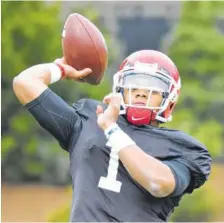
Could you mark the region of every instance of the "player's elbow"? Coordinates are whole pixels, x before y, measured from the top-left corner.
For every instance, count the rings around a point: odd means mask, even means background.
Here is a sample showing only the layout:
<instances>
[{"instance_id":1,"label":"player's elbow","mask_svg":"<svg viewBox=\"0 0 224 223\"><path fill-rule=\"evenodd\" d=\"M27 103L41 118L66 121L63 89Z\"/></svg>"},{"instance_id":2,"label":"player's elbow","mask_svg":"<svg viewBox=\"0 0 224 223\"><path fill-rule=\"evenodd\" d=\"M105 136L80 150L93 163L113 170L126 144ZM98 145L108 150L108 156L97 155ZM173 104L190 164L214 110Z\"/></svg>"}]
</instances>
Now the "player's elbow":
<instances>
[{"instance_id":1,"label":"player's elbow","mask_svg":"<svg viewBox=\"0 0 224 223\"><path fill-rule=\"evenodd\" d=\"M21 78L18 76L17 76L13 78L13 84L12 82L14 92L17 92L15 91L19 88L21 88L21 87L24 83L23 79L22 81Z\"/></svg>"},{"instance_id":2,"label":"player's elbow","mask_svg":"<svg viewBox=\"0 0 224 223\"><path fill-rule=\"evenodd\" d=\"M31 71L35 71L34 69L30 68L26 70L25 70L15 77L14 77L12 85L13 85L13 89L15 93L17 93L23 91L27 89L32 89L38 83L38 79L33 75L32 75Z\"/></svg>"},{"instance_id":3,"label":"player's elbow","mask_svg":"<svg viewBox=\"0 0 224 223\"><path fill-rule=\"evenodd\" d=\"M26 82L25 78L24 78L20 76L15 76L17 77L14 77L12 85L13 85L13 89L15 93L18 92L18 91L26 86Z\"/></svg>"},{"instance_id":4,"label":"player's elbow","mask_svg":"<svg viewBox=\"0 0 224 223\"><path fill-rule=\"evenodd\" d=\"M32 86L32 82L34 82L34 81L24 77L20 76L16 76L13 80L12 86L13 88L13 90L18 100L23 104L25 104L30 101L34 98L33 95L35 96L36 95L32 92L35 92L35 88Z\"/></svg>"},{"instance_id":5,"label":"player's elbow","mask_svg":"<svg viewBox=\"0 0 224 223\"><path fill-rule=\"evenodd\" d=\"M166 197L172 193L174 189L173 185L171 184L174 184L170 181L166 179L161 179L161 178L159 179L155 179L154 181L150 182L150 192L154 197L163 198L161 197Z\"/></svg>"}]
</instances>

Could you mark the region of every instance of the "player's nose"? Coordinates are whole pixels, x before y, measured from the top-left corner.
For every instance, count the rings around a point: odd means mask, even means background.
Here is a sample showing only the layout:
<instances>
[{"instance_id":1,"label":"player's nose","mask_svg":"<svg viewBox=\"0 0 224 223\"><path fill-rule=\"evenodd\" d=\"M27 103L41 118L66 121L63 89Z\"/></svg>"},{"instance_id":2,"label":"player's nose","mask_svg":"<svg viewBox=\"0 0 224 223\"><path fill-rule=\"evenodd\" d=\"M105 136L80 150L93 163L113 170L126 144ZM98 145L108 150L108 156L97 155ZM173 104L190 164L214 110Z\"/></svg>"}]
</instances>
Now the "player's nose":
<instances>
[{"instance_id":1,"label":"player's nose","mask_svg":"<svg viewBox=\"0 0 224 223\"><path fill-rule=\"evenodd\" d=\"M148 90L143 89L145 90L143 90L142 88L141 90L137 90L136 93L136 97L147 98L148 98Z\"/></svg>"}]
</instances>

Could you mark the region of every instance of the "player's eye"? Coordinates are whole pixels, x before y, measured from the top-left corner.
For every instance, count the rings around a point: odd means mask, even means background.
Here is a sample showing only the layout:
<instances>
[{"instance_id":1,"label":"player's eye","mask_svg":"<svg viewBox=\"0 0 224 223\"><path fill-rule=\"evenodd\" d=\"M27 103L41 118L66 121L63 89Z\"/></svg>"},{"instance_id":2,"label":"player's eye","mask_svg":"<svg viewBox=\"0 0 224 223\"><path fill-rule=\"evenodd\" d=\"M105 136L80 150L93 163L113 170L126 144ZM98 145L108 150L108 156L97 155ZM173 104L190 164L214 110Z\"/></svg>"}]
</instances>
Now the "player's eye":
<instances>
[{"instance_id":1,"label":"player's eye","mask_svg":"<svg viewBox=\"0 0 224 223\"><path fill-rule=\"evenodd\" d=\"M152 91L152 95L160 95L161 93L162 92L156 91Z\"/></svg>"}]
</instances>

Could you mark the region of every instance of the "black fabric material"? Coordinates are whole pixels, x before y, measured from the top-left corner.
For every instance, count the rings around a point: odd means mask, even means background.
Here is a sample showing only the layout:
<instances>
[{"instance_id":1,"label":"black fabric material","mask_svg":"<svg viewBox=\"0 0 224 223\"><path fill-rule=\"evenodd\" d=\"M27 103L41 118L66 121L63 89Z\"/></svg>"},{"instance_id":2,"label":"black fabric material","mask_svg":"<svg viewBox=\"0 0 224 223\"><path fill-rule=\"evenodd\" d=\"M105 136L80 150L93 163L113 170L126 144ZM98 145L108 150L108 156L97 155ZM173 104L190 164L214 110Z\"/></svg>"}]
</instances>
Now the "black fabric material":
<instances>
[{"instance_id":1,"label":"black fabric material","mask_svg":"<svg viewBox=\"0 0 224 223\"><path fill-rule=\"evenodd\" d=\"M60 97L48 88L36 99L25 105L25 106L38 122L38 123L58 140L63 149L68 150L71 140L75 140L77 139L82 128L82 124L84 117L79 116L74 109L70 106Z\"/></svg>"},{"instance_id":2,"label":"black fabric material","mask_svg":"<svg viewBox=\"0 0 224 223\"><path fill-rule=\"evenodd\" d=\"M163 161L163 163L170 167L171 170L174 176L175 180L175 188L172 194L168 196L178 196L183 194L189 185L191 180L191 175L190 171L187 166L179 162L174 160L175 161Z\"/></svg>"},{"instance_id":3,"label":"black fabric material","mask_svg":"<svg viewBox=\"0 0 224 223\"><path fill-rule=\"evenodd\" d=\"M111 149L102 130L98 127L97 122L96 109L98 105L103 103L94 100L86 99L80 100L71 107L52 91L48 89L38 98L26 106L42 127L52 134L59 142L63 148L69 152L70 162L70 174L72 179L73 189L73 196L70 221L75 222L106 222L110 221L141 222L155 222L168 221L170 214L178 204L184 193L192 193L193 190L203 185L210 173L211 158L206 148L199 142L192 137L180 131L150 126L135 126L127 122L123 116L119 116L117 122L120 128L133 139L136 143L144 152L169 165L178 180L183 179L182 185L186 187L187 183L185 182L184 173L179 173L176 167L176 163L189 170L190 174L190 182L185 190L182 194L178 186L172 195L167 197L159 198L154 197L136 182L129 174L120 161L116 180L122 182L121 191L117 193L106 189L98 188L99 178L107 176Z\"/></svg>"}]
</instances>

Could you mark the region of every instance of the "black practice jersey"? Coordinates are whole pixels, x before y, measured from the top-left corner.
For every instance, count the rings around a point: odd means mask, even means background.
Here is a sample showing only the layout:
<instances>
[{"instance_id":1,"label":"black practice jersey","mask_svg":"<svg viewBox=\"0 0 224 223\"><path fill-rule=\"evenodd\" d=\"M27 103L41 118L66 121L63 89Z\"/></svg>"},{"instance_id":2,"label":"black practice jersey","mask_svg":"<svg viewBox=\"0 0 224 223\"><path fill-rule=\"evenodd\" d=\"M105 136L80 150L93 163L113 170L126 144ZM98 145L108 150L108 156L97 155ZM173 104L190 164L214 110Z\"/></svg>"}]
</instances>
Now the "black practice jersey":
<instances>
[{"instance_id":1,"label":"black practice jersey","mask_svg":"<svg viewBox=\"0 0 224 223\"><path fill-rule=\"evenodd\" d=\"M96 106L102 102L88 99L83 99L77 102L71 107L65 103L62 99L49 89L46 89L38 98L26 105L26 106L42 127L51 133L59 142L63 149L69 152L70 160L70 172L72 180L73 190L73 196L70 221L120 221L130 222L137 221L142 222L167 221L169 216L178 204L182 196L186 193L191 193L196 188L200 187L206 180L210 172L211 157L206 149L199 141L180 131L150 126L135 126L127 122L124 116L120 116L117 123L122 130L129 135L144 152L156 158L169 165L172 162L180 163L189 169L190 173L190 182L184 193L177 195L173 194L163 198L158 198L153 196L134 180L128 173L117 156L111 153L111 148L107 141L103 131L97 126ZM100 179L108 177L114 181L109 189L99 184ZM120 190L115 189L117 184Z\"/></svg>"}]
</instances>

